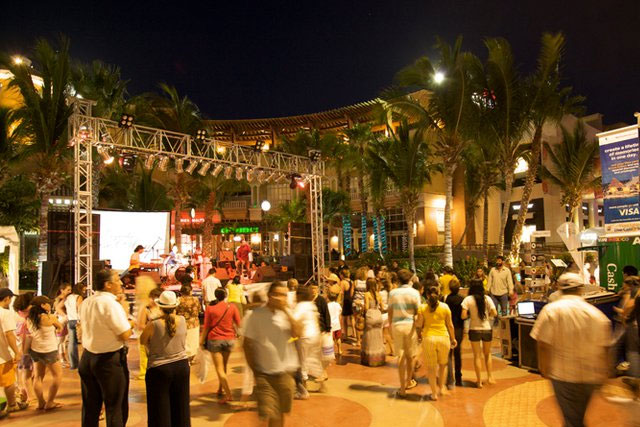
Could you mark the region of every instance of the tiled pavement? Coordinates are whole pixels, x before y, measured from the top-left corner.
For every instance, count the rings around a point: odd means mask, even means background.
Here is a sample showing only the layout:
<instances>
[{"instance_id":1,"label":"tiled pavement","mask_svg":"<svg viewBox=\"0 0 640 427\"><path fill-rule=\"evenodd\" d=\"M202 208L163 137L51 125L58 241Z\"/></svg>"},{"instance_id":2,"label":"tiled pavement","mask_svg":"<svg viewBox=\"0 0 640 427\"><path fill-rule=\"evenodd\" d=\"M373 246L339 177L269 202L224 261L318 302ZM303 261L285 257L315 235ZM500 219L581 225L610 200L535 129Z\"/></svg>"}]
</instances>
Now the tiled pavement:
<instances>
[{"instance_id":1,"label":"tiled pavement","mask_svg":"<svg viewBox=\"0 0 640 427\"><path fill-rule=\"evenodd\" d=\"M389 356L387 366L372 368L360 366L357 351L346 345L346 356L329 368L328 389L326 393L313 393L308 401L295 401L291 416L287 418L287 426L339 427L390 426L456 426L471 427L478 426L497 427L562 426L561 417L549 383L538 375L515 367L496 357L493 364L497 385L486 385L481 391L465 381L474 379L470 346L466 338L463 345L463 378L465 386L456 388L450 395L435 402L427 400L430 390L424 375L419 380L419 386L410 391L409 399L399 400L392 397L398 383L395 358ZM192 374L191 391L192 425L247 426L259 425L254 403L250 403L248 409L237 403L221 406L214 395L217 388L215 375L212 371L203 385ZM32 409L13 415L0 423L17 427L80 427L81 402L79 378L76 373L65 369L63 382L58 400L65 405L62 409L44 413ZM623 407L611 404L598 395L593 400L587 414L587 426L624 426L626 418ZM130 390L130 416L128 426L146 426L145 381L132 380ZM230 382L238 398L242 382L242 355L235 351L230 362ZM129 361L133 378L137 370L137 344L132 340Z\"/></svg>"}]
</instances>

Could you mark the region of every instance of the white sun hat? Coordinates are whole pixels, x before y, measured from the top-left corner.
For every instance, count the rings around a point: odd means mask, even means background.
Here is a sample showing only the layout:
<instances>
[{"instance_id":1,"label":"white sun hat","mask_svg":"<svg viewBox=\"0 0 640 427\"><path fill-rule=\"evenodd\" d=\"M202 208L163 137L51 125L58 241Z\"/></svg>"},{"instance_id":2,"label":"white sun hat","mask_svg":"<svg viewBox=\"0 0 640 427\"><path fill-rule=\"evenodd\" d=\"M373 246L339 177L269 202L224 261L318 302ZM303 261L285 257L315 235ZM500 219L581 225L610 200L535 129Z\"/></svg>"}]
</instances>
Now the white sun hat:
<instances>
[{"instance_id":1,"label":"white sun hat","mask_svg":"<svg viewBox=\"0 0 640 427\"><path fill-rule=\"evenodd\" d=\"M174 291L163 291L159 298L155 299L155 303L161 308L176 308L179 304L179 299Z\"/></svg>"}]
</instances>

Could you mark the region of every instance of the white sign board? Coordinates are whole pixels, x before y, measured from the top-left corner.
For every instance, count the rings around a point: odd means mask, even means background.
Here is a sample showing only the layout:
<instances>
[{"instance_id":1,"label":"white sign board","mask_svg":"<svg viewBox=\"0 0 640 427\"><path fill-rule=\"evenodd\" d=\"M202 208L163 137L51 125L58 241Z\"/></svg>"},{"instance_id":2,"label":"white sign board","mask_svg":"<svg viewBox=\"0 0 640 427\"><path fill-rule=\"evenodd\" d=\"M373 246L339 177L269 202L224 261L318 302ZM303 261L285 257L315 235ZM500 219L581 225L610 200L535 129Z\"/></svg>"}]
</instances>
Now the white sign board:
<instances>
[{"instance_id":1,"label":"white sign board","mask_svg":"<svg viewBox=\"0 0 640 427\"><path fill-rule=\"evenodd\" d=\"M531 236L532 238L551 237L551 231L549 230L538 230L540 231L535 231L531 232Z\"/></svg>"}]
</instances>

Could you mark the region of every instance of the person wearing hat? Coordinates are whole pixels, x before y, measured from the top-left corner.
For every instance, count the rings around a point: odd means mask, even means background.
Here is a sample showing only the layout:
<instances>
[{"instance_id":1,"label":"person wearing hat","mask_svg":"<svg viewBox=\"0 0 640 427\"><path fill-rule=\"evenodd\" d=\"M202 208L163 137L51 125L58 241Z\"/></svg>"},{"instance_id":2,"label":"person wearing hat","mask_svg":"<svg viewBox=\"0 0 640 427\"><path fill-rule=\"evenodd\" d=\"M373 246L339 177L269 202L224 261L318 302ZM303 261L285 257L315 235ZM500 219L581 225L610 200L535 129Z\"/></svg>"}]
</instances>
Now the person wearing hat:
<instances>
[{"instance_id":1,"label":"person wearing hat","mask_svg":"<svg viewBox=\"0 0 640 427\"><path fill-rule=\"evenodd\" d=\"M147 347L148 359L148 366L145 378L147 394L147 413L149 426L190 427L189 382L190 371L186 349L187 324L184 317L174 314L179 304L179 299L173 291L165 291L154 301L163 314L162 317L153 320L147 324L140 337L140 343Z\"/></svg>"},{"instance_id":2,"label":"person wearing hat","mask_svg":"<svg viewBox=\"0 0 640 427\"><path fill-rule=\"evenodd\" d=\"M16 366L21 357L21 353L18 347L15 333L16 327L15 314L9 310L10 302L14 296L13 292L7 288L2 288L0 291L0 385L3 389L7 400L7 409L0 414L0 419L6 417L8 413L26 409L29 403L23 402L18 402L16 398Z\"/></svg>"},{"instance_id":3,"label":"person wearing hat","mask_svg":"<svg viewBox=\"0 0 640 427\"><path fill-rule=\"evenodd\" d=\"M584 300L581 295L584 287L582 279L569 274L563 274L558 280L558 286L561 292L559 299L544 306L539 315L530 334L537 342L539 371L546 378L551 380L557 402L562 412L566 426L584 426L584 416L590 399L593 393L608 377L608 353L611 342L611 324L607 317L598 309Z\"/></svg>"},{"instance_id":4,"label":"person wearing hat","mask_svg":"<svg viewBox=\"0 0 640 427\"><path fill-rule=\"evenodd\" d=\"M110 427L126 426L128 415L129 370L127 364L127 349L126 344L132 333L132 323L128 319L124 308L118 301L116 297L122 293L122 283L116 270L100 270L93 282L95 293L84 301L80 306L79 319L83 325L82 344L84 349L79 366L82 396L82 426L97 427L101 409L104 403L106 415L106 425Z\"/></svg>"}]
</instances>

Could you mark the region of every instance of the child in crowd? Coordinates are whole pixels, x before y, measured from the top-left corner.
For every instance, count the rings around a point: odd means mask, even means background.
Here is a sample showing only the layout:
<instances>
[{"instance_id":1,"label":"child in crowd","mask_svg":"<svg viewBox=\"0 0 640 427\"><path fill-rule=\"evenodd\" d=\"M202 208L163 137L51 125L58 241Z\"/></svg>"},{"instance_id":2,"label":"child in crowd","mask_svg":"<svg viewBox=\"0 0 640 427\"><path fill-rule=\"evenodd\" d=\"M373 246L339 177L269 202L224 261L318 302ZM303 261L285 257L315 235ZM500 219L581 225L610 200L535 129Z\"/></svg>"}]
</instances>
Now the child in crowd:
<instances>
[{"instance_id":1,"label":"child in crowd","mask_svg":"<svg viewBox=\"0 0 640 427\"><path fill-rule=\"evenodd\" d=\"M342 308L337 301L339 293L330 292L328 296L330 302L328 304L328 309L330 314L331 322L331 331L336 348L336 353L339 357L341 354L341 324L340 320L341 318Z\"/></svg>"}]
</instances>

